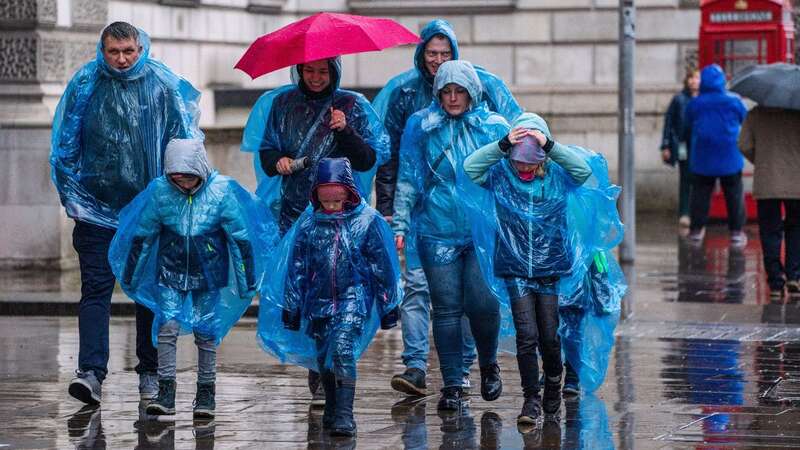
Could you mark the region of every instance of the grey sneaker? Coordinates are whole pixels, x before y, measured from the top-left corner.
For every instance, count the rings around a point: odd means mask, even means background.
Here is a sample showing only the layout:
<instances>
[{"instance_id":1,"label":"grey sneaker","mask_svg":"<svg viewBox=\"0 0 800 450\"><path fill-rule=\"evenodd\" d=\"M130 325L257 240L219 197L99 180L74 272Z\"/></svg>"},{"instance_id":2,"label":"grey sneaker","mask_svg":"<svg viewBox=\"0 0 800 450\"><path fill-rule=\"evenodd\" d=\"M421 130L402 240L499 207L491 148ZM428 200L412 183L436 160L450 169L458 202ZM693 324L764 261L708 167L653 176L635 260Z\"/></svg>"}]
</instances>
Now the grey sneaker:
<instances>
[{"instance_id":1,"label":"grey sneaker","mask_svg":"<svg viewBox=\"0 0 800 450\"><path fill-rule=\"evenodd\" d=\"M156 373L141 373L139 376L139 381L138 388L141 400L152 400L157 396L159 388L158 381L158 377Z\"/></svg>"},{"instance_id":2,"label":"grey sneaker","mask_svg":"<svg viewBox=\"0 0 800 450\"><path fill-rule=\"evenodd\" d=\"M76 376L71 382L68 389L69 394L73 397L89 405L96 405L100 404L102 395L102 386L100 382L96 377L93 371L84 371L76 370Z\"/></svg>"},{"instance_id":3,"label":"grey sneaker","mask_svg":"<svg viewBox=\"0 0 800 450\"><path fill-rule=\"evenodd\" d=\"M747 234L743 231L738 231L731 234L730 239L731 246L738 248L743 248L747 245L748 241Z\"/></svg>"}]
</instances>

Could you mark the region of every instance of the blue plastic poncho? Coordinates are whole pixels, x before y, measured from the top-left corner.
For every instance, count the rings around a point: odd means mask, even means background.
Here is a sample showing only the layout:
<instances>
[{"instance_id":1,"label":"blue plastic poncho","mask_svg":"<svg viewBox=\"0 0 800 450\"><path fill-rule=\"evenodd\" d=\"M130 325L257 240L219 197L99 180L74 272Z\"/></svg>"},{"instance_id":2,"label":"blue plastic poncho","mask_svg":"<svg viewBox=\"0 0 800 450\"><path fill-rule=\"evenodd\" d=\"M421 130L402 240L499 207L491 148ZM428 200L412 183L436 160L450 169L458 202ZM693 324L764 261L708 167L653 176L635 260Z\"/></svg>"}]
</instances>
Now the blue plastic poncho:
<instances>
[{"instance_id":1,"label":"blue plastic poncho","mask_svg":"<svg viewBox=\"0 0 800 450\"><path fill-rule=\"evenodd\" d=\"M359 172L357 186L362 197L369 201L375 169L389 159L389 139L378 116L366 98L359 93L338 88L341 77L341 62L339 58L330 60L332 70L332 95L312 99L305 94L299 85L301 78L296 65L291 69L292 83L265 93L258 99L251 112L244 130L241 150L254 153L254 165L259 185L256 193L267 203L277 220L283 218L281 225L290 225L306 209L318 162L322 159L339 153L333 131L328 126L331 106L344 112L348 124L376 153L376 163L369 171ZM293 159L308 157L311 161L307 168L288 176L267 176L260 163L259 152L268 150L277 151Z\"/></svg>"},{"instance_id":2,"label":"blue plastic poncho","mask_svg":"<svg viewBox=\"0 0 800 450\"><path fill-rule=\"evenodd\" d=\"M416 113L409 119L404 132L400 152L400 167L394 204L395 208L392 226L396 234L404 235L409 246L425 241L426 245L441 246L442 254L436 257L439 262L447 264L452 254L445 249L470 243L472 239L468 218L456 191L456 173L469 155L480 147L505 135L509 128L508 122L499 115L489 111L481 100L482 96L480 80L471 64L466 61L458 60L445 62L438 70L434 86L436 93L448 84L453 83L466 88L472 100L467 110L459 116L451 116L442 108L437 97L429 107ZM409 259L406 264L413 266L415 262Z\"/></svg>"},{"instance_id":3,"label":"blue plastic poncho","mask_svg":"<svg viewBox=\"0 0 800 450\"><path fill-rule=\"evenodd\" d=\"M308 208L283 238L280 248L270 265L273 269L262 286L258 330L258 341L266 352L284 362L289 362L317 371L324 369L334 370L338 377L355 378L355 363L376 333L381 318L397 306L401 298L399 266L391 231L382 217L361 198L356 189L349 167L344 159L324 159L320 164L312 195L312 208ZM344 186L351 192L350 199L342 212L326 213L321 210L316 194L318 187L332 184ZM295 318L299 313L301 326L298 331L285 330L281 319L284 311ZM327 339L335 334L337 339ZM347 330L342 334L334 331Z\"/></svg>"},{"instance_id":4,"label":"blue plastic poncho","mask_svg":"<svg viewBox=\"0 0 800 450\"><path fill-rule=\"evenodd\" d=\"M551 161L545 162L544 173L531 182L521 182L509 160L504 158L497 162L478 181L484 188L479 187L463 172L459 182L459 192L468 212L481 266L488 283L501 302L501 314L510 312L505 278L527 279L533 291L558 295L562 319L560 331L565 356L579 375L582 388L590 393L602 384L620 308L620 302L626 288L623 273L609 251L621 241L623 230L615 205L619 188L610 184L605 158L584 148L557 144L552 151L567 151L577 155L592 171L581 185L574 181L561 166ZM514 125L538 130L550 137L546 123L538 116L528 113L520 117ZM537 285L537 278L558 277L554 293L548 284ZM602 262L602 268L594 267L595 259ZM565 311L574 314L565 318Z\"/></svg>"},{"instance_id":5,"label":"blue plastic poncho","mask_svg":"<svg viewBox=\"0 0 800 450\"><path fill-rule=\"evenodd\" d=\"M157 331L167 320L176 319L180 324L183 332L194 331L202 335L212 337L219 343L248 307L267 268L266 262L277 244L277 227L261 202L232 179L221 175L209 168L202 142L198 140L172 140L168 146L165 157L165 175L156 179L122 211L119 228L111 244L109 259L113 272L128 296L151 309L157 315L153 325L153 340L157 343ZM201 178L201 184L189 191L185 191L170 180L169 173L193 174Z\"/></svg>"},{"instance_id":6,"label":"blue plastic poncho","mask_svg":"<svg viewBox=\"0 0 800 450\"><path fill-rule=\"evenodd\" d=\"M139 40L142 50L138 60L130 69L119 71L108 65L103 57L102 42L98 42L95 59L81 68L70 81L58 105L53 122L51 142L51 177L69 217L109 228L117 228L119 211L142 191L153 178L162 175L162 160L167 143L174 138L203 138L198 126L200 94L189 82L175 74L162 63L149 57L150 42L147 34L139 29Z\"/></svg>"}]
</instances>

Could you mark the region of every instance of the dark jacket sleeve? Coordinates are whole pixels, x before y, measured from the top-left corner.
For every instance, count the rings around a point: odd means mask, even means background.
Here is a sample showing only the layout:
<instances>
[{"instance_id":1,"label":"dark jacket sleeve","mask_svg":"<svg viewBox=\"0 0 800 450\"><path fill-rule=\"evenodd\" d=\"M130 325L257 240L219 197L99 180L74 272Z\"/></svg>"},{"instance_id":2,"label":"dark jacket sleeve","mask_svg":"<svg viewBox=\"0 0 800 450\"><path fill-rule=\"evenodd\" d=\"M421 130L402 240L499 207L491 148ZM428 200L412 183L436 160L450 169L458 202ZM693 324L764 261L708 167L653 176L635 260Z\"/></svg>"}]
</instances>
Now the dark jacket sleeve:
<instances>
[{"instance_id":1,"label":"dark jacket sleeve","mask_svg":"<svg viewBox=\"0 0 800 450\"><path fill-rule=\"evenodd\" d=\"M368 144L364 140L360 134L347 124L344 129L334 131L334 135L337 142L338 155L348 158L352 166L353 170L364 172L370 170L374 165L376 161L375 150Z\"/></svg>"},{"instance_id":2,"label":"dark jacket sleeve","mask_svg":"<svg viewBox=\"0 0 800 450\"><path fill-rule=\"evenodd\" d=\"M387 118L383 121L390 139L390 159L377 170L375 181L376 199L376 209L384 216L392 216L395 190L399 166L399 149L402 135L406 120L406 109L403 104L399 104L399 99L395 98L388 103L391 105L387 112Z\"/></svg>"}]
</instances>

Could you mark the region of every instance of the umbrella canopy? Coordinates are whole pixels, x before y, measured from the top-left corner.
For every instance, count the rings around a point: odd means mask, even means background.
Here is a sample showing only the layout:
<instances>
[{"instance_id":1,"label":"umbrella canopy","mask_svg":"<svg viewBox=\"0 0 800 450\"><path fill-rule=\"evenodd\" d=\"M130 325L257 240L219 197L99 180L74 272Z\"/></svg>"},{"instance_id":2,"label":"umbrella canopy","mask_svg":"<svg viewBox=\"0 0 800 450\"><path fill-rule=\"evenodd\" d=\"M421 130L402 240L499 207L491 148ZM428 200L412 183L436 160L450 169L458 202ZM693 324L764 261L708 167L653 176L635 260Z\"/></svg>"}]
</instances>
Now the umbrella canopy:
<instances>
[{"instance_id":1,"label":"umbrella canopy","mask_svg":"<svg viewBox=\"0 0 800 450\"><path fill-rule=\"evenodd\" d=\"M419 37L400 24L390 19L334 13L317 13L259 38L250 46L235 67L255 78L281 68L307 62L324 59L346 54L374 51L405 44L415 44L420 41Z\"/></svg>"},{"instance_id":2,"label":"umbrella canopy","mask_svg":"<svg viewBox=\"0 0 800 450\"><path fill-rule=\"evenodd\" d=\"M743 70L732 79L730 85L730 90L751 99L762 106L800 110L800 66L784 63L775 63L767 65L754 65Z\"/></svg>"}]
</instances>

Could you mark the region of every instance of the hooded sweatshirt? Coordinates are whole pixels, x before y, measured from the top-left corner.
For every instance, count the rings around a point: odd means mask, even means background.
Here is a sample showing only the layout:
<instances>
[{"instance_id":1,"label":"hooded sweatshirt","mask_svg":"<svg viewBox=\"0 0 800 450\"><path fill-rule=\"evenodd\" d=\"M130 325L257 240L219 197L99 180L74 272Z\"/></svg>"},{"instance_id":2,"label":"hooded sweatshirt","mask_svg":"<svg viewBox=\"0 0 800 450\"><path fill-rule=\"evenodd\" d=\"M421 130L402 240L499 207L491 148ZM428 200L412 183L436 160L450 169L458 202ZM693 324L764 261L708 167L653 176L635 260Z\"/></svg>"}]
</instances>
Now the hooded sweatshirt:
<instances>
[{"instance_id":1,"label":"hooded sweatshirt","mask_svg":"<svg viewBox=\"0 0 800 450\"><path fill-rule=\"evenodd\" d=\"M437 96L429 107L417 112L409 119L403 134L400 153L400 167L392 226L395 233L404 235L414 232L418 238L448 245L458 245L471 242L470 226L455 189L456 173L469 155L483 145L498 140L508 132L509 126L503 117L488 110L483 102L480 80L472 65L468 61L457 60L446 62L439 67L434 83L436 93L447 84L454 83L468 90L471 100L467 110L458 116L450 116L441 106Z\"/></svg>"},{"instance_id":2,"label":"hooded sweatshirt","mask_svg":"<svg viewBox=\"0 0 800 450\"><path fill-rule=\"evenodd\" d=\"M744 163L742 155L736 145L741 125L747 113L746 107L738 95L728 92L725 87L726 81L725 74L718 65L714 64L702 69L699 95L690 101L686 110L686 133L691 146L689 162L691 172L705 176L725 176L741 172Z\"/></svg>"},{"instance_id":3,"label":"hooded sweatshirt","mask_svg":"<svg viewBox=\"0 0 800 450\"><path fill-rule=\"evenodd\" d=\"M435 19L426 25L420 33L421 41L416 48L414 56L414 68L392 78L374 99L373 104L385 126L391 142L391 161L379 168L376 177L376 195L377 209L386 216L391 216L393 209L393 202L399 162L399 150L401 142L401 136L407 121L414 113L430 105L434 99L433 78L424 65L424 50L429 41L436 36L445 36L450 43L453 60L459 60L459 48L455 33L451 25L443 19ZM480 67L475 67L482 86L482 98L490 111L496 112L510 122L523 112L508 88L500 78Z\"/></svg>"},{"instance_id":4,"label":"hooded sweatshirt","mask_svg":"<svg viewBox=\"0 0 800 450\"><path fill-rule=\"evenodd\" d=\"M163 173L162 159L168 142L175 138L203 138L198 126L200 93L187 81L175 74L163 64L150 57L150 40L146 33L139 29L140 56L133 66L124 71L116 70L107 64L103 55L102 42L97 42L95 59L81 68L70 81L58 105L53 122L50 162L52 169L52 178L69 217L108 228L117 228L119 211L145 188L150 181Z\"/></svg>"}]
</instances>

